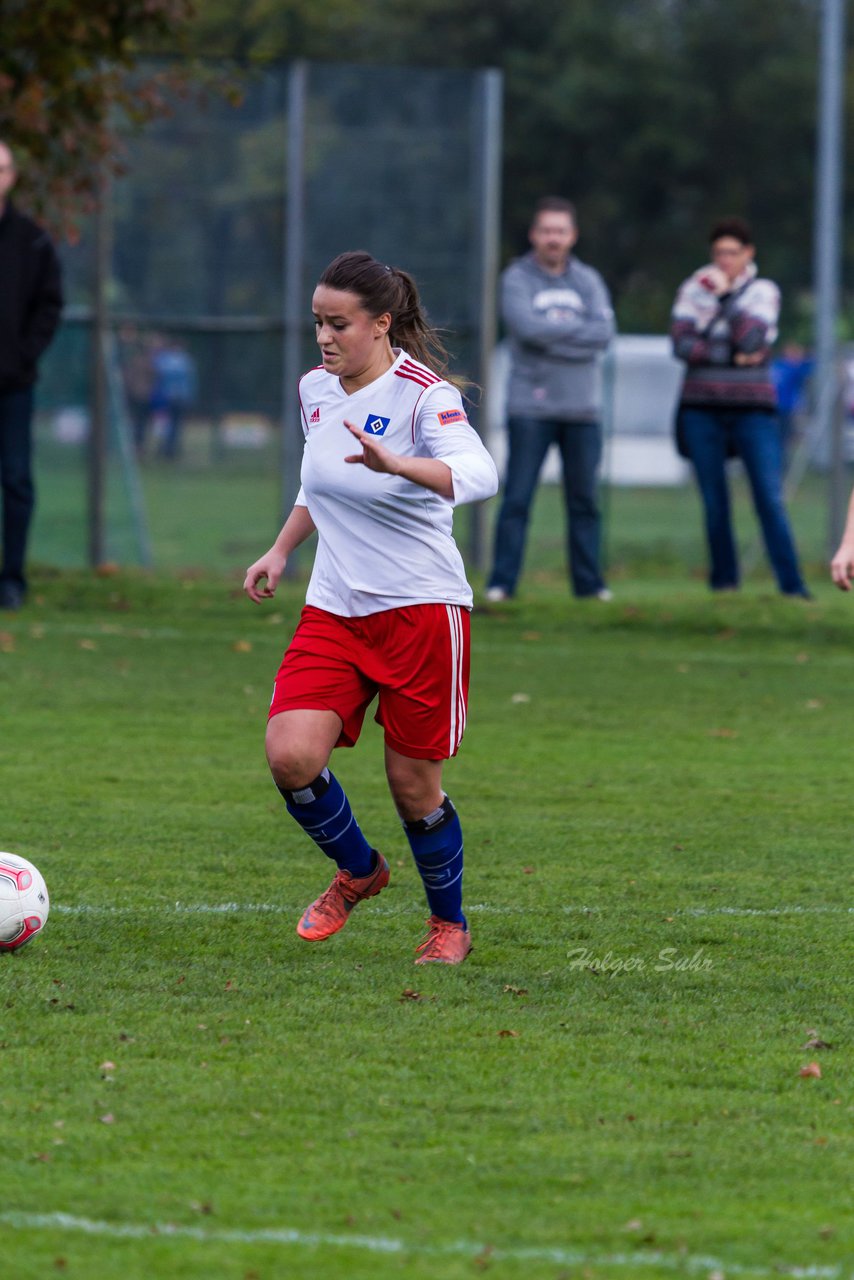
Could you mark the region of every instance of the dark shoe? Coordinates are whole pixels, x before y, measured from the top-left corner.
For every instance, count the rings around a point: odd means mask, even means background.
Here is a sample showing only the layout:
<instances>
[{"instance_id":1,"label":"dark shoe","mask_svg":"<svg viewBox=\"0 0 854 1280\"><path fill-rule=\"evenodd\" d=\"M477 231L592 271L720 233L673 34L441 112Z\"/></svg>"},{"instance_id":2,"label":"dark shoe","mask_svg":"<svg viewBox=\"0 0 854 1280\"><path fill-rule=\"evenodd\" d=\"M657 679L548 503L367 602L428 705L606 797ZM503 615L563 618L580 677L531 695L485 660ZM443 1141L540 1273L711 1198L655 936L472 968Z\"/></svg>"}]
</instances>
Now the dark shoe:
<instances>
[{"instance_id":1,"label":"dark shoe","mask_svg":"<svg viewBox=\"0 0 854 1280\"><path fill-rule=\"evenodd\" d=\"M16 583L7 582L0 584L0 609L11 610L17 610L23 606L25 599L25 589Z\"/></svg>"}]
</instances>

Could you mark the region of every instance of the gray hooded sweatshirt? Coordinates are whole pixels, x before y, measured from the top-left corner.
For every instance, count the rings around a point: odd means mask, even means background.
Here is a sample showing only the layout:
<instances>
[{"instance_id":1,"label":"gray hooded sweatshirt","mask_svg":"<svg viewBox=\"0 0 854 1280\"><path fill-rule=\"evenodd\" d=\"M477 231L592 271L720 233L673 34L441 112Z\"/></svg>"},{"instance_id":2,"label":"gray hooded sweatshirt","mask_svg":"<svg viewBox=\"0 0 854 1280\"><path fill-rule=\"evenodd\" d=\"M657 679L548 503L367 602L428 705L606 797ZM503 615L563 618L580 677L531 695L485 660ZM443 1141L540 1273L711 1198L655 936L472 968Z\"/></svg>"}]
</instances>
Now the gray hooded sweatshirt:
<instances>
[{"instance_id":1,"label":"gray hooded sweatshirt","mask_svg":"<svg viewBox=\"0 0 854 1280\"><path fill-rule=\"evenodd\" d=\"M508 265L501 277L501 314L510 341L511 361L507 408L508 415L574 421L598 420L601 412L601 380L599 374L599 357L615 334L614 316L608 291L599 273L571 255L560 276L542 269L532 251Z\"/></svg>"}]
</instances>

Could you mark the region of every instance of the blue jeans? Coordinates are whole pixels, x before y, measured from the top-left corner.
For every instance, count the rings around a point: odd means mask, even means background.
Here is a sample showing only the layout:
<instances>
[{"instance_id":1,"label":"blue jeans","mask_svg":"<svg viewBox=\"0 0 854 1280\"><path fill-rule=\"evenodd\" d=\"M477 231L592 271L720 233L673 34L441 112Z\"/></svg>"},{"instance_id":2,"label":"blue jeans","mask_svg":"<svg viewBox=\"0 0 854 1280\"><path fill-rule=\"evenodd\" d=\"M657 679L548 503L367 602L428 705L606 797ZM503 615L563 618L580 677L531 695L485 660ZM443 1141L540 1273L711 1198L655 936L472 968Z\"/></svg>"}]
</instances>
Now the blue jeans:
<instances>
[{"instance_id":1,"label":"blue jeans","mask_svg":"<svg viewBox=\"0 0 854 1280\"><path fill-rule=\"evenodd\" d=\"M26 590L26 583L24 567L28 532L34 507L34 488L32 476L32 438L33 392L30 387L22 390L0 391L0 489L2 493L2 565L0 569L0 585L9 584Z\"/></svg>"},{"instance_id":2,"label":"blue jeans","mask_svg":"<svg viewBox=\"0 0 854 1280\"><path fill-rule=\"evenodd\" d=\"M594 421L572 422L519 416L508 419L509 448L504 494L495 532L494 563L489 585L514 594L522 565L531 505L543 463L551 444L557 444L561 454L567 526L567 552L573 591L579 597L595 595L604 585L599 566L601 531L601 519L596 490L596 475L602 448L600 424Z\"/></svg>"},{"instance_id":3,"label":"blue jeans","mask_svg":"<svg viewBox=\"0 0 854 1280\"><path fill-rule=\"evenodd\" d=\"M682 431L703 501L710 562L709 584L714 589L735 588L739 582L737 551L733 534L729 491L726 474L726 448L728 439L732 441L747 473L766 549L781 593L806 596L807 592L799 567L797 553L783 498L784 447L777 414L766 410L694 408L686 407L680 410Z\"/></svg>"}]
</instances>

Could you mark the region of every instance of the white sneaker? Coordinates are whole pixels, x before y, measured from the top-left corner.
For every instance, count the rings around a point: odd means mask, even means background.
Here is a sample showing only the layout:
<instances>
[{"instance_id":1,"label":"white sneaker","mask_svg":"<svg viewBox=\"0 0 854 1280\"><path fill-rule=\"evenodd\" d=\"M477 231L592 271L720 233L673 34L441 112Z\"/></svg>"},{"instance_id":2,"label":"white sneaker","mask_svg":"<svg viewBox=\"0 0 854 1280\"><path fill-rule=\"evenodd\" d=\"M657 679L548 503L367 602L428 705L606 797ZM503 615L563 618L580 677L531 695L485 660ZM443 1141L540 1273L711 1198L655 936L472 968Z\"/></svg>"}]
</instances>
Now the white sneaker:
<instances>
[{"instance_id":1,"label":"white sneaker","mask_svg":"<svg viewBox=\"0 0 854 1280\"><path fill-rule=\"evenodd\" d=\"M596 597L599 601L606 602L611 602L614 598L613 593L608 587L604 587L596 592Z\"/></svg>"},{"instance_id":2,"label":"white sneaker","mask_svg":"<svg viewBox=\"0 0 854 1280\"><path fill-rule=\"evenodd\" d=\"M506 601L509 597L508 592L503 588L498 586L494 586L487 589L485 596L486 600L491 603L498 603Z\"/></svg>"}]
</instances>

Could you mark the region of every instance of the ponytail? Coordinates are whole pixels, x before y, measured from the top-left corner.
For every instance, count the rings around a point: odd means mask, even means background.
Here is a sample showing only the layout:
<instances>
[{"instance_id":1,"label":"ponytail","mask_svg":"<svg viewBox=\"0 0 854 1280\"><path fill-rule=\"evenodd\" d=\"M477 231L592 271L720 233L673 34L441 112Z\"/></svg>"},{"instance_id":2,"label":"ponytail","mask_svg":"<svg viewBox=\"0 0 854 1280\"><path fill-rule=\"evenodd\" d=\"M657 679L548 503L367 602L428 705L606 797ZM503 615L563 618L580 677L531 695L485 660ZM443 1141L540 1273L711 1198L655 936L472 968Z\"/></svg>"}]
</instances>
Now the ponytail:
<instances>
[{"instance_id":1,"label":"ponytail","mask_svg":"<svg viewBox=\"0 0 854 1280\"><path fill-rule=\"evenodd\" d=\"M333 260L320 276L319 284L358 296L363 307L372 317L388 313L392 316L389 337L392 346L398 346L442 377L446 377L450 357L436 328L432 326L422 305L414 279L405 271L383 265L366 252L354 251L341 254Z\"/></svg>"}]
</instances>

